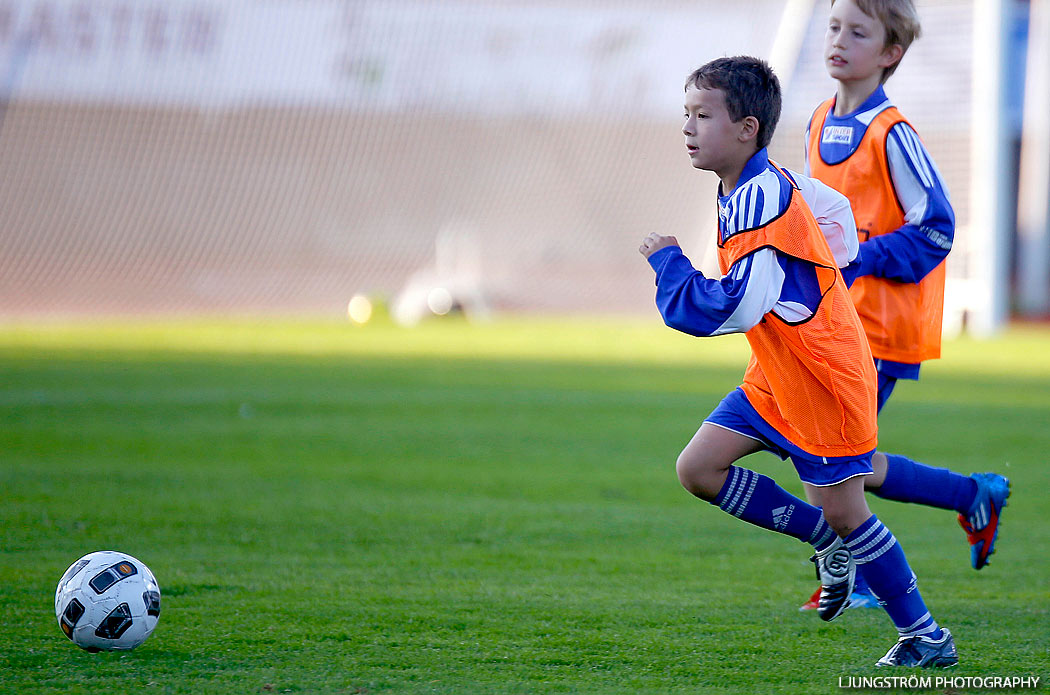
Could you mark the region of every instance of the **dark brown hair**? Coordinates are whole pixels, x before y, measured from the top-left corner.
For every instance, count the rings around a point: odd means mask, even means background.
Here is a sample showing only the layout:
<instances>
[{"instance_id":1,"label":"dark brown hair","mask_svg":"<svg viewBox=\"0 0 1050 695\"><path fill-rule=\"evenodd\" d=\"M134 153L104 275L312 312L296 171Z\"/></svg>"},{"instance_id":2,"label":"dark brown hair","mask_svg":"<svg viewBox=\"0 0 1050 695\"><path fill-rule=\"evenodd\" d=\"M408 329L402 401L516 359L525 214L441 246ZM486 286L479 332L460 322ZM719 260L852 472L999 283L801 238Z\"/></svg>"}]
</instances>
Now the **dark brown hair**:
<instances>
[{"instance_id":1,"label":"dark brown hair","mask_svg":"<svg viewBox=\"0 0 1050 695\"><path fill-rule=\"evenodd\" d=\"M712 60L690 74L685 84L687 90L691 85L699 89L717 89L723 92L730 119L735 123L748 116L753 116L760 123L756 142L758 149L766 147L771 140L781 113L782 98L779 80L769 65L763 60L749 56L735 56Z\"/></svg>"}]
</instances>

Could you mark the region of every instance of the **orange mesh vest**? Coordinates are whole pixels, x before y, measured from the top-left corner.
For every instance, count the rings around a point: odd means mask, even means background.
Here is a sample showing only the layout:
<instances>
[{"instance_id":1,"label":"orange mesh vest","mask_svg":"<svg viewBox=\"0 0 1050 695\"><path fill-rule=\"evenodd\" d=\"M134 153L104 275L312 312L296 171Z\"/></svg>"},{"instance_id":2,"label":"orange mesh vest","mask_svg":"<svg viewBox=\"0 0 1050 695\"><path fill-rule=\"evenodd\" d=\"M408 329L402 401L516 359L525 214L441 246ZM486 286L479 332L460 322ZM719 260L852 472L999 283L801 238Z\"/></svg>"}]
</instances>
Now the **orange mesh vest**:
<instances>
[{"instance_id":1,"label":"orange mesh vest","mask_svg":"<svg viewBox=\"0 0 1050 695\"><path fill-rule=\"evenodd\" d=\"M875 358L912 364L940 357L945 267L944 261L918 283L904 283L872 276L864 276L856 279L850 290ZM819 147L825 120L833 105L833 98L819 106L811 121L808 152L811 175L840 192L850 200L861 242L873 237L893 232L905 224L904 213L897 198L887 163L886 142L889 131L895 124L906 121L896 108L890 107L879 113L869 125L856 151L843 162L831 166L822 160Z\"/></svg>"},{"instance_id":2,"label":"orange mesh vest","mask_svg":"<svg viewBox=\"0 0 1050 695\"><path fill-rule=\"evenodd\" d=\"M718 259L723 276L737 260L758 249L772 247L781 252L815 264L822 297L814 316L798 324L790 324L771 313L745 334L753 351L741 386L751 404L768 423L794 445L815 456L840 457L865 454L877 446L876 374L870 350L845 284L824 237L798 190L794 188L786 211L763 227L738 232L719 242Z\"/></svg>"}]
</instances>

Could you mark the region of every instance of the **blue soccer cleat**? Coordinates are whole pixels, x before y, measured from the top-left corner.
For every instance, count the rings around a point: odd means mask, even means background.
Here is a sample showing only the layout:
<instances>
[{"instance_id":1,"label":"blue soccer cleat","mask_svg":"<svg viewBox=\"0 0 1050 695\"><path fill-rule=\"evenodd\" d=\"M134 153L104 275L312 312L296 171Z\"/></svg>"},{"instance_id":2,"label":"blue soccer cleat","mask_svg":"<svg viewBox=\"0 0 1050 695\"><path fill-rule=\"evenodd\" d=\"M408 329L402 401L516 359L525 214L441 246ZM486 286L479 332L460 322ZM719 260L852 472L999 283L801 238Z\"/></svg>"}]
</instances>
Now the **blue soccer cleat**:
<instances>
[{"instance_id":1,"label":"blue soccer cleat","mask_svg":"<svg viewBox=\"0 0 1050 695\"><path fill-rule=\"evenodd\" d=\"M1010 494L1010 481L1003 476L993 473L976 473L969 476L977 483L977 494L966 514L959 514L958 521L966 533L971 547L971 564L975 570L980 570L989 563L989 556L994 553L1002 510L1007 504L1007 499Z\"/></svg>"},{"instance_id":2,"label":"blue soccer cleat","mask_svg":"<svg viewBox=\"0 0 1050 695\"><path fill-rule=\"evenodd\" d=\"M879 608L881 607L876 596L869 589L865 588L858 589L855 587L854 591L850 595L847 609L870 608ZM800 606L799 611L817 610L819 607L819 601L822 588L818 586L812 595L805 603Z\"/></svg>"},{"instance_id":3,"label":"blue soccer cleat","mask_svg":"<svg viewBox=\"0 0 1050 695\"><path fill-rule=\"evenodd\" d=\"M949 630L942 628L943 635L940 640L935 641L927 637L919 636L913 636L901 637L885 656L876 663L876 667L891 666L929 668L947 668L957 665L958 657L953 638Z\"/></svg>"},{"instance_id":4,"label":"blue soccer cleat","mask_svg":"<svg viewBox=\"0 0 1050 695\"><path fill-rule=\"evenodd\" d=\"M877 609L881 607L878 599L870 589L865 587L859 590L855 589L850 598L849 609L869 608L873 608Z\"/></svg>"}]
</instances>

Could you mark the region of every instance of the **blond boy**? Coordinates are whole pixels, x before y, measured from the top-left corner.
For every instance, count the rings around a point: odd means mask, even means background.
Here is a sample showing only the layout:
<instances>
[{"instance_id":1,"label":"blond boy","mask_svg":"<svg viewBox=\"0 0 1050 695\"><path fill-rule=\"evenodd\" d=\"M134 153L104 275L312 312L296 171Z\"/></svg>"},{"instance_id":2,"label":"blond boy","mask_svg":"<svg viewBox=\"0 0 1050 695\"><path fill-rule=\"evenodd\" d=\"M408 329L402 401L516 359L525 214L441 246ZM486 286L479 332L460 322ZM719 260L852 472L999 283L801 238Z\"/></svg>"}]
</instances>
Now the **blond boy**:
<instances>
[{"instance_id":1,"label":"blond boy","mask_svg":"<svg viewBox=\"0 0 1050 695\"><path fill-rule=\"evenodd\" d=\"M824 44L825 67L837 84L835 96L819 105L807 127L806 173L844 194L852 204L860 243L859 257L844 273L871 348L878 375L878 407L880 412L899 379L918 379L921 362L940 357L945 260L954 239L955 217L942 177L915 130L887 98L883 87L920 31L919 17L911 0L832 0ZM1009 494L1009 480L995 473L978 473L968 476L918 463L906 457L877 451L873 457L873 475L866 478L865 489L883 498L955 510L970 543L972 567L982 569L995 549L1000 515ZM875 606L861 572L851 604ZM813 598L804 608L816 606Z\"/></svg>"}]
</instances>

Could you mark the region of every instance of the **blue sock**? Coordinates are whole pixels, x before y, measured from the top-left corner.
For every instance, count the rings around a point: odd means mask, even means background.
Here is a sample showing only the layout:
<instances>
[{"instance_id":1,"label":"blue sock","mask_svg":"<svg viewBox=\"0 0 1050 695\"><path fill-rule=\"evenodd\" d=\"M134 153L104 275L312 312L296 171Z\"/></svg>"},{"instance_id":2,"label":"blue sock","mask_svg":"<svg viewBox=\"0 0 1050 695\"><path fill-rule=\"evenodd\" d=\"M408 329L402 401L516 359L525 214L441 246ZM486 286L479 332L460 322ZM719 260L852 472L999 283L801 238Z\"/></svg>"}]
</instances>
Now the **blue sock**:
<instances>
[{"instance_id":1,"label":"blue sock","mask_svg":"<svg viewBox=\"0 0 1050 695\"><path fill-rule=\"evenodd\" d=\"M873 592L879 599L901 636L921 635L936 640L940 639L943 633L929 612L918 590L916 579L908 564L902 547L890 531L873 515L845 539L845 544L853 554L855 562L864 568L863 572Z\"/></svg>"},{"instance_id":2,"label":"blue sock","mask_svg":"<svg viewBox=\"0 0 1050 695\"><path fill-rule=\"evenodd\" d=\"M869 594L874 594L864 576L863 565L856 565L856 572L854 589L854 593Z\"/></svg>"},{"instance_id":3,"label":"blue sock","mask_svg":"<svg viewBox=\"0 0 1050 695\"><path fill-rule=\"evenodd\" d=\"M975 498L977 491L976 482L971 478L954 472L948 469L928 466L898 455L887 454L887 470L885 479L881 487L871 492L882 498L897 501L915 503L946 509L951 509L965 514Z\"/></svg>"},{"instance_id":4,"label":"blue sock","mask_svg":"<svg viewBox=\"0 0 1050 695\"><path fill-rule=\"evenodd\" d=\"M711 503L747 522L766 529L792 536L821 550L832 543L836 536L824 519L822 510L807 503L778 486L772 479L745 468L731 466L725 484Z\"/></svg>"}]
</instances>

